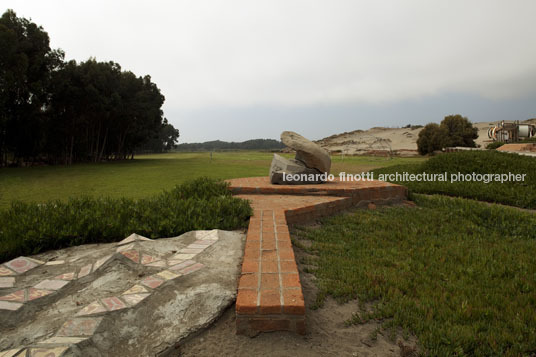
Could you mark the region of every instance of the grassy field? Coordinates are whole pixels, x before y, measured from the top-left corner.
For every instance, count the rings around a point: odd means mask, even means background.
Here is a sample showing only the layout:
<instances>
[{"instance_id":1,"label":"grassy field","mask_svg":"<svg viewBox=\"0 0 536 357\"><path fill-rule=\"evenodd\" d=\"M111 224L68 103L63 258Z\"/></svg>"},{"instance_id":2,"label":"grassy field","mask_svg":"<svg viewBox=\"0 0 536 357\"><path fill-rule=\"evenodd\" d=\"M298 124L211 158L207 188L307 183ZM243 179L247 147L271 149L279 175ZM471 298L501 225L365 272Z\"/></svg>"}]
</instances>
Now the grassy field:
<instances>
[{"instance_id":1,"label":"grassy field","mask_svg":"<svg viewBox=\"0 0 536 357\"><path fill-rule=\"evenodd\" d=\"M388 207L375 210L362 210L325 219L320 228L301 228L294 235L294 243L313 255L303 261L318 279L317 305L321 306L326 296L332 296L342 302L357 298L363 306L368 302L372 305L349 318L349 323L360 323L372 319L383 321L383 328L396 334L399 328L416 335L424 355L437 356L469 355L484 356L511 356L532 355L536 347L536 258L536 215L505 207L492 206L468 200L414 195L418 208Z\"/></svg>"},{"instance_id":2,"label":"grassy field","mask_svg":"<svg viewBox=\"0 0 536 357\"><path fill-rule=\"evenodd\" d=\"M21 168L0 168L0 209L5 209L15 200L26 202L43 202L55 199L64 199L86 195L94 197L131 198L144 198L171 189L176 185L191 179L203 176L224 179L253 176L268 176L272 153L252 152L226 152L222 153L214 153L211 161L209 153L173 153L137 156L135 160L118 162L91 164L78 164L70 166L52 166ZM356 173L382 167L419 162L424 159L417 158L345 157L335 156L333 160L333 173L341 171Z\"/></svg>"},{"instance_id":3,"label":"grassy field","mask_svg":"<svg viewBox=\"0 0 536 357\"><path fill-rule=\"evenodd\" d=\"M452 153L435 156L422 163L399 165L381 168L374 170L376 179L381 174L390 174L406 172L416 174L425 172L429 174L437 174L447 172L449 176L456 173L471 174L526 174L523 181L502 182L492 181L487 183L480 181L457 181L452 183L449 178L448 182L434 181L392 181L392 182L407 186L411 192L433 194L440 194L458 197L472 198L478 200L531 209L536 209L536 158L489 150L487 151L469 151Z\"/></svg>"}]
</instances>

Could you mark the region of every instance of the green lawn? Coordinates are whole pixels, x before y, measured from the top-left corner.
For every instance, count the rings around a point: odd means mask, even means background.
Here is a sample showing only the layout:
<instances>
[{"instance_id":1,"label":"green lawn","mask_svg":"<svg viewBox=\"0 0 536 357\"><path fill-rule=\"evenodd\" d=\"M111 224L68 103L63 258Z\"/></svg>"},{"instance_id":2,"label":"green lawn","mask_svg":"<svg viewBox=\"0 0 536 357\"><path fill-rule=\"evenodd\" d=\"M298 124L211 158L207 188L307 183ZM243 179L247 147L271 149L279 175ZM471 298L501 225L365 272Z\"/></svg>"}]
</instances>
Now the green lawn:
<instances>
[{"instance_id":1,"label":"green lawn","mask_svg":"<svg viewBox=\"0 0 536 357\"><path fill-rule=\"evenodd\" d=\"M426 173L431 174L448 173L448 175L461 173L466 174L510 174L525 175L524 180L520 181L501 182L493 181L487 183L480 181L459 181L451 182L449 178L448 182L434 181L391 181L408 187L411 192L433 194L441 194L456 197L472 198L477 200L497 203L529 209L536 209L536 158L508 153L498 152L493 150L485 151L466 151L444 154L435 156L424 162L415 164L408 164L386 167L373 170L377 179L381 174L392 175L397 172L401 174L405 172L412 174Z\"/></svg>"},{"instance_id":2,"label":"green lawn","mask_svg":"<svg viewBox=\"0 0 536 357\"><path fill-rule=\"evenodd\" d=\"M321 306L327 295L342 301L358 298L361 304L372 303L371 310L356 311L354 317L348 316L350 323L359 323L372 319L383 321L385 330L396 331L400 328L417 336L423 354L433 356L474 355L478 356L531 355L536 351L536 225L536 215L510 208L484 204L467 200L437 196L431 197L413 195L418 208L388 207L372 210L357 210L349 214L339 215L325 219L320 228L300 228L293 235L294 243L312 254L303 261L316 276L318 289L317 305ZM303 239L312 243L304 245Z\"/></svg>"},{"instance_id":3,"label":"green lawn","mask_svg":"<svg viewBox=\"0 0 536 357\"><path fill-rule=\"evenodd\" d=\"M118 162L91 164L78 164L70 166L52 166L21 168L0 168L0 209L6 209L13 200L28 202L42 202L54 199L64 199L86 195L95 197L132 198L144 198L168 190L187 180L203 176L225 179L241 177L268 175L272 154L260 152L226 152L222 153L214 153L212 161L209 153L173 153L137 156L135 160ZM423 159L399 158L393 159L373 157L345 157L343 161L339 156L333 158L333 172L345 171L355 173L381 167L422 161Z\"/></svg>"}]
</instances>

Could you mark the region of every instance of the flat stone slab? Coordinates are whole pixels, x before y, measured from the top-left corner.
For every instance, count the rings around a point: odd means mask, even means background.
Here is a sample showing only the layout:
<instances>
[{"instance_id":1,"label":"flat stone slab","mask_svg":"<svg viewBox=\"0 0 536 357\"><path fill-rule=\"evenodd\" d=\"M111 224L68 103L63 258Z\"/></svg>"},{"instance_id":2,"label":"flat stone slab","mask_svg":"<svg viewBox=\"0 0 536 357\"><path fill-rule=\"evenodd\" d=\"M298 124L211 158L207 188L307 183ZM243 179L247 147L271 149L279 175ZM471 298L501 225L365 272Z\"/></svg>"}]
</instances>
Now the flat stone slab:
<instances>
[{"instance_id":1,"label":"flat stone slab","mask_svg":"<svg viewBox=\"0 0 536 357\"><path fill-rule=\"evenodd\" d=\"M48 252L35 257L21 257L0 265L4 273L0 279L0 356L152 356L174 351L176 344L192 333L209 325L235 300L245 238L243 233L213 230L189 232L178 237L153 240L134 234L118 243L87 245Z\"/></svg>"}]
</instances>

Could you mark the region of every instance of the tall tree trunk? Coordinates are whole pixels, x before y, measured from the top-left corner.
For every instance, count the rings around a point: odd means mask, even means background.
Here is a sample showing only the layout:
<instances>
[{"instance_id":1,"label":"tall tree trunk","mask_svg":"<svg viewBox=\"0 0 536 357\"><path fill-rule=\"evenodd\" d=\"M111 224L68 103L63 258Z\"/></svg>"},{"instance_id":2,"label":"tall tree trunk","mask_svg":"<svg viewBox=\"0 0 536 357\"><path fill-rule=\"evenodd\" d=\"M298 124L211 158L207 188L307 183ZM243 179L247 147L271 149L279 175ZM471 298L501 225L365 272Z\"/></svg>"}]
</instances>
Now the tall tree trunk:
<instances>
[{"instance_id":1,"label":"tall tree trunk","mask_svg":"<svg viewBox=\"0 0 536 357\"><path fill-rule=\"evenodd\" d=\"M95 146L95 150L92 153L93 156L92 161L97 162L97 161L99 150L100 137L101 123L99 123L97 135Z\"/></svg>"},{"instance_id":2,"label":"tall tree trunk","mask_svg":"<svg viewBox=\"0 0 536 357\"><path fill-rule=\"evenodd\" d=\"M4 141L5 133L4 129L0 129L0 167L3 167L5 164L7 160L5 153L4 146Z\"/></svg>"},{"instance_id":3,"label":"tall tree trunk","mask_svg":"<svg viewBox=\"0 0 536 357\"><path fill-rule=\"evenodd\" d=\"M98 157L98 161L101 161L104 152L107 139L108 132L108 128L107 127L105 134L100 152Z\"/></svg>"},{"instance_id":4,"label":"tall tree trunk","mask_svg":"<svg viewBox=\"0 0 536 357\"><path fill-rule=\"evenodd\" d=\"M74 135L71 135L70 153L69 156L69 165L72 165L73 161L73 157L74 141Z\"/></svg>"}]
</instances>

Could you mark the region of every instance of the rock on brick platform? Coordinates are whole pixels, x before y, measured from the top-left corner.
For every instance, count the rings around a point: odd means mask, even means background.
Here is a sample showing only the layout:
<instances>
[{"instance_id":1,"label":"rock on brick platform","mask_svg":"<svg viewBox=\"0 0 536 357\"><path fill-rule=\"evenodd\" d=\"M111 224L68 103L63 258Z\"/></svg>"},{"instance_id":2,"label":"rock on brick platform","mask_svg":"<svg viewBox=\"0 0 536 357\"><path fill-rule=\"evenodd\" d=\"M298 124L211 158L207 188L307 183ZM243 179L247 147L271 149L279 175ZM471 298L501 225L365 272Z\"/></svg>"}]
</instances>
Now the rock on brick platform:
<instances>
[{"instance_id":1,"label":"rock on brick platform","mask_svg":"<svg viewBox=\"0 0 536 357\"><path fill-rule=\"evenodd\" d=\"M386 203L400 201L407 198L407 189L401 186L379 181L342 182L338 181L321 184L296 186L290 185L272 185L267 177L229 179L231 191L238 197L249 200L255 212L250 221L246 241L242 272L239 282L236 309L237 333L251 335L262 332L286 330L304 334L306 330L304 300L297 267L290 240L288 224L307 222L355 206L365 205L371 202L378 203Z\"/></svg>"}]
</instances>

